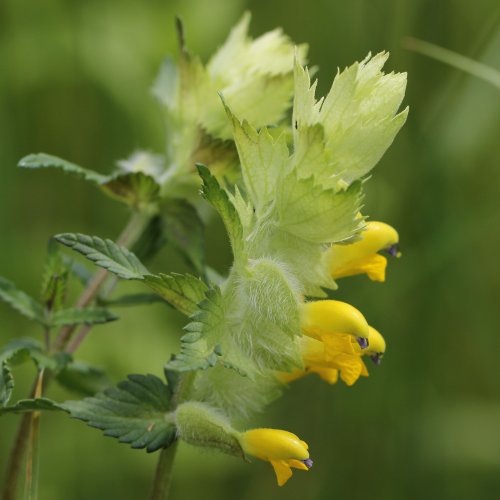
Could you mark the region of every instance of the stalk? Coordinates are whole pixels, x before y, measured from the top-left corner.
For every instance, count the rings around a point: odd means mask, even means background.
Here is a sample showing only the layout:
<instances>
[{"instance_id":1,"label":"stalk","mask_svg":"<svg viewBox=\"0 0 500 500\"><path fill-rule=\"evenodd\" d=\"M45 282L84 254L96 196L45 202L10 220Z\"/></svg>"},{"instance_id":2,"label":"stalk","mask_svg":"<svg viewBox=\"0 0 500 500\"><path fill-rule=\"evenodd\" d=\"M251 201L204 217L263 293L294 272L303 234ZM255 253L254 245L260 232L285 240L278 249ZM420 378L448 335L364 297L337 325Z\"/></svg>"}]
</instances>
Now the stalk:
<instances>
[{"instance_id":1,"label":"stalk","mask_svg":"<svg viewBox=\"0 0 500 500\"><path fill-rule=\"evenodd\" d=\"M153 500L167 500L169 495L172 479L173 466L175 459L178 443L177 441L168 448L160 450L160 453L156 469L152 493L150 499Z\"/></svg>"}]
</instances>

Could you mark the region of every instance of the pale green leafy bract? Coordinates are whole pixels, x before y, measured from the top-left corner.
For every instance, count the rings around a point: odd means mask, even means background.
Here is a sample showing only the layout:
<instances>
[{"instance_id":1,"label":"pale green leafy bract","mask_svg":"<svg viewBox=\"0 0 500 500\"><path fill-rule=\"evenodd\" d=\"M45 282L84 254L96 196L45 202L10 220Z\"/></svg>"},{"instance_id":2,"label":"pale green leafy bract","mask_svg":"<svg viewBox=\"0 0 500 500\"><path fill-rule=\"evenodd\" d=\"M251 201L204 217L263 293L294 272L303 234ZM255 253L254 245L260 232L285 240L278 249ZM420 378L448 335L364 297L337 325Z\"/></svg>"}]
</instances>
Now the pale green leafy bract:
<instances>
[{"instance_id":1,"label":"pale green leafy bract","mask_svg":"<svg viewBox=\"0 0 500 500\"><path fill-rule=\"evenodd\" d=\"M239 23L233 28L226 41L205 66L197 57L193 57L183 48L178 69L169 60L164 63L153 89L154 93L166 107L170 116L169 121L197 126L205 130L213 137L225 139L231 138L231 128L217 94L222 93L228 103L241 119L246 119L257 128L276 123L282 119L291 101L293 90L293 75L294 45L280 28L267 33L254 40L248 36L250 14L245 14ZM301 44L296 50L298 59L304 60L308 48Z\"/></svg>"},{"instance_id":2,"label":"pale green leafy bract","mask_svg":"<svg viewBox=\"0 0 500 500\"><path fill-rule=\"evenodd\" d=\"M144 278L144 283L153 290L165 300L181 312L189 316L195 312L199 303L204 300L205 294L208 289L205 283L198 278L188 274L184 275L175 273L169 275L161 273L157 275L146 275Z\"/></svg>"},{"instance_id":3,"label":"pale green leafy bract","mask_svg":"<svg viewBox=\"0 0 500 500\"><path fill-rule=\"evenodd\" d=\"M373 168L390 145L405 121L408 112L408 108L397 114L398 109L403 99L406 85L406 73L383 74L382 68L389 55L383 52L373 56L369 55L362 62L354 64L337 75L326 98L316 102L314 96L316 84L311 85L308 72L297 63L295 67L295 89L293 122L296 163L300 175L305 177L316 175L321 183L334 176L338 176L348 184L364 176ZM324 148L324 157L319 160L325 167L319 176L317 161L304 160L310 148L316 147L319 134L318 126L323 129L324 137L322 144ZM311 128L316 127L316 133L311 133Z\"/></svg>"},{"instance_id":4,"label":"pale green leafy bract","mask_svg":"<svg viewBox=\"0 0 500 500\"><path fill-rule=\"evenodd\" d=\"M350 237L364 227L361 220L356 217L361 207L361 183L355 183L345 190L336 192L332 189L325 189L316 183L314 178L298 179L296 172L292 172L280 184L276 193L276 206L279 228L307 241L317 244L339 242Z\"/></svg>"}]
</instances>

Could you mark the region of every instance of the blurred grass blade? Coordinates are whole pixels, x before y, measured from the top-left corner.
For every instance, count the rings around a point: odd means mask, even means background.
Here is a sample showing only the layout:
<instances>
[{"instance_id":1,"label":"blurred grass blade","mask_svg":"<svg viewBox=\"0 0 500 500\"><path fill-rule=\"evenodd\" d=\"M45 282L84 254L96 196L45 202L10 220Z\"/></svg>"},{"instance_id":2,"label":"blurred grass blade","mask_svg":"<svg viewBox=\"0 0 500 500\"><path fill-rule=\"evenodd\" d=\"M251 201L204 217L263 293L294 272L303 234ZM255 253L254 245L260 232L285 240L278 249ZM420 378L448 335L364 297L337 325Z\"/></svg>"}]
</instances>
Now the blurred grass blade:
<instances>
[{"instance_id":1,"label":"blurred grass blade","mask_svg":"<svg viewBox=\"0 0 500 500\"><path fill-rule=\"evenodd\" d=\"M428 42L410 37L406 37L403 42L404 48L421 54L460 70L487 82L500 89L500 71L455 52Z\"/></svg>"}]
</instances>

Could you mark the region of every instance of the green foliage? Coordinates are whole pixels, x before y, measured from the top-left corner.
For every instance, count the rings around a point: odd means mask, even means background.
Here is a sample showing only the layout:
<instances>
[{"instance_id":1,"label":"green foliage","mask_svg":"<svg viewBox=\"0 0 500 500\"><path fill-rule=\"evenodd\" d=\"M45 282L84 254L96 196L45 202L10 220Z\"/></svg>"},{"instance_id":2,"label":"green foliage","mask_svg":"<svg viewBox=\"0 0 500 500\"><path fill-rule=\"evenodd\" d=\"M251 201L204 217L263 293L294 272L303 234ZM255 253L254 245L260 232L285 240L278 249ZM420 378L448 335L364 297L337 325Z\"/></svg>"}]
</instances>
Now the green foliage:
<instances>
[{"instance_id":1,"label":"green foliage","mask_svg":"<svg viewBox=\"0 0 500 500\"><path fill-rule=\"evenodd\" d=\"M108 239L104 240L96 236L89 236L78 233L65 233L59 234L54 237L57 241L80 253L100 267L102 267L124 279L137 279L141 280L148 271L132 252Z\"/></svg>"},{"instance_id":2,"label":"green foliage","mask_svg":"<svg viewBox=\"0 0 500 500\"><path fill-rule=\"evenodd\" d=\"M170 304L184 314L189 315L193 314L197 309L197 305L205 298L205 293L208 289L204 282L197 278L188 274L184 275L175 273L170 274L148 275L144 276L144 283L152 289L161 297Z\"/></svg>"},{"instance_id":3,"label":"green foliage","mask_svg":"<svg viewBox=\"0 0 500 500\"><path fill-rule=\"evenodd\" d=\"M12 282L0 277L0 299L7 303L14 309L26 317L44 324L45 322L45 315L43 305L16 287Z\"/></svg>"},{"instance_id":4,"label":"green foliage","mask_svg":"<svg viewBox=\"0 0 500 500\"><path fill-rule=\"evenodd\" d=\"M0 362L0 407L6 406L11 396L14 386L14 378L11 371L7 360Z\"/></svg>"},{"instance_id":5,"label":"green foliage","mask_svg":"<svg viewBox=\"0 0 500 500\"><path fill-rule=\"evenodd\" d=\"M111 197L123 202L136 209L142 209L158 201L160 186L153 177L142 172L131 172L127 173L116 173L109 177L105 181L100 184L102 190Z\"/></svg>"},{"instance_id":6,"label":"green foliage","mask_svg":"<svg viewBox=\"0 0 500 500\"><path fill-rule=\"evenodd\" d=\"M30 413L36 411L67 411L63 404L59 404L47 398L35 398L33 399L23 399L18 401L13 405L6 406L0 409L0 416L4 414L11 413Z\"/></svg>"},{"instance_id":7,"label":"green foliage","mask_svg":"<svg viewBox=\"0 0 500 500\"><path fill-rule=\"evenodd\" d=\"M210 289L206 294L206 299L199 303L198 309L191 317L191 322L184 328L187 333L181 337L181 346L180 353L173 356L166 366L167 370L183 371L204 370L215 365L222 353L217 342L221 335L221 328L223 328L224 316L223 310L222 297L219 289Z\"/></svg>"},{"instance_id":8,"label":"green foliage","mask_svg":"<svg viewBox=\"0 0 500 500\"><path fill-rule=\"evenodd\" d=\"M118 317L106 309L99 307L95 307L93 308L84 308L86 309L74 308L63 309L54 313L51 318L51 326L56 327L65 325L92 324L100 324L116 320L118 319Z\"/></svg>"},{"instance_id":9,"label":"green foliage","mask_svg":"<svg viewBox=\"0 0 500 500\"><path fill-rule=\"evenodd\" d=\"M231 202L225 190L219 184L216 178L212 175L207 167L203 165L197 165L199 174L203 181L202 192L202 196L217 210L223 221L229 236L235 259L239 258L243 249L243 229L237 212L234 206Z\"/></svg>"},{"instance_id":10,"label":"green foliage","mask_svg":"<svg viewBox=\"0 0 500 500\"><path fill-rule=\"evenodd\" d=\"M349 238L363 228L363 219L358 218L357 215L361 207L361 183L355 183L345 190L341 191L327 190L316 183L314 178L298 179L297 174L293 172L287 176L279 186L276 193L277 224L281 230L294 235L306 241L318 244L339 242Z\"/></svg>"},{"instance_id":11,"label":"green foliage","mask_svg":"<svg viewBox=\"0 0 500 500\"><path fill-rule=\"evenodd\" d=\"M152 176L140 172L116 173L106 176L100 174L96 172L79 166L75 164L55 156L43 153L29 155L20 160L18 166L22 168L39 169L52 168L61 170L66 173L70 174L89 182L99 187L104 193L137 209L143 208L148 205L156 201L160 190L160 186Z\"/></svg>"},{"instance_id":12,"label":"green foliage","mask_svg":"<svg viewBox=\"0 0 500 500\"><path fill-rule=\"evenodd\" d=\"M348 184L366 175L378 162L406 120L408 109L396 114L404 96L406 84L406 73L396 73L384 74L381 70L389 54L381 52L373 57L369 54L362 62L354 64L336 76L329 93L324 100L315 101L315 83L311 86L308 72L296 62L295 79L294 112L293 116L294 130L294 140L297 157L302 159L300 166L300 175L306 177L319 174L317 162L304 161L305 151L311 147L311 138L319 139L322 127L324 132L323 151L320 164L327 165L327 169L322 171L318 180L328 186L332 176L338 176ZM317 157L319 150L314 147L312 156Z\"/></svg>"},{"instance_id":13,"label":"green foliage","mask_svg":"<svg viewBox=\"0 0 500 500\"><path fill-rule=\"evenodd\" d=\"M280 134L278 138L274 139L265 127L259 133L245 121L242 125L232 114L228 107L227 109L228 114L233 124L234 134L234 139L238 149L243 177L248 194L257 213L257 216L262 215L266 208L274 199L277 186L282 182L289 155L285 134Z\"/></svg>"},{"instance_id":14,"label":"green foliage","mask_svg":"<svg viewBox=\"0 0 500 500\"><path fill-rule=\"evenodd\" d=\"M88 398L78 401L67 401L60 406L70 413L72 417L85 421L89 426L104 430L104 435L113 437L124 443L130 444L132 448L145 448L149 453L170 446L176 438L176 429L173 416L170 411L171 390L160 379L152 375L129 375L127 380L120 382L117 387L110 388L94 397Z\"/></svg>"},{"instance_id":15,"label":"green foliage","mask_svg":"<svg viewBox=\"0 0 500 500\"><path fill-rule=\"evenodd\" d=\"M66 173L73 175L95 184L100 184L107 181L107 177L95 172L81 167L75 164L55 156L44 153L30 154L19 161L18 166L22 168L39 169L52 168L61 170Z\"/></svg>"}]
</instances>

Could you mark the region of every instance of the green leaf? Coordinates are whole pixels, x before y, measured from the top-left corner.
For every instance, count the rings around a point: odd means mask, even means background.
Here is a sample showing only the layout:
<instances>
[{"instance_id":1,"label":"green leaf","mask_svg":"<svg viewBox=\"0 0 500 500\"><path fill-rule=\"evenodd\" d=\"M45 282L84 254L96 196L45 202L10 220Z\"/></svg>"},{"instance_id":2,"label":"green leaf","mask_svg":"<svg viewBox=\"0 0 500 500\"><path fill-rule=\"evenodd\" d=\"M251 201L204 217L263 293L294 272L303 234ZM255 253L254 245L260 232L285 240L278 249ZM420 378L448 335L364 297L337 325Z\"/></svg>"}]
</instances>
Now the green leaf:
<instances>
[{"instance_id":1,"label":"green leaf","mask_svg":"<svg viewBox=\"0 0 500 500\"><path fill-rule=\"evenodd\" d=\"M97 265L111 272L124 279L131 279L142 280L144 276L148 271L134 254L125 248L120 246L108 239L104 240L96 236L90 236L77 233L62 233L54 237L57 241L69 247L83 255Z\"/></svg>"},{"instance_id":2,"label":"green leaf","mask_svg":"<svg viewBox=\"0 0 500 500\"><path fill-rule=\"evenodd\" d=\"M166 234L168 239L192 267L199 273L203 272L205 260L205 249L204 226L195 207L189 203L183 200L175 200L162 207L162 213L165 223Z\"/></svg>"},{"instance_id":3,"label":"green leaf","mask_svg":"<svg viewBox=\"0 0 500 500\"><path fill-rule=\"evenodd\" d=\"M285 134L282 134L275 140L265 127L259 133L245 121L242 125L227 108L228 114L233 123L234 137L240 158L243 177L248 194L258 215L264 212L265 208L274 200L277 185L282 181L289 155Z\"/></svg>"},{"instance_id":4,"label":"green leaf","mask_svg":"<svg viewBox=\"0 0 500 500\"><path fill-rule=\"evenodd\" d=\"M397 112L404 96L406 84L406 74L400 73L384 74L381 70L388 57L388 53L383 52L371 57L370 53L362 62L357 62L337 75L328 94L325 99L315 100L315 83L311 87L308 73L297 64L295 71L295 94L293 118L294 128L294 148L298 157L309 156L309 160L300 166L302 178L314 175L320 184L328 183L329 178L338 177L348 184L366 175L376 164L393 141L396 135L406 120L408 109ZM323 140L318 136L322 128L324 133ZM320 161L312 161L315 156Z\"/></svg>"},{"instance_id":5,"label":"green leaf","mask_svg":"<svg viewBox=\"0 0 500 500\"><path fill-rule=\"evenodd\" d=\"M134 208L139 209L157 201L159 196L160 186L153 177L142 172L131 172L127 173L122 173L114 174L100 184L101 189L108 195L125 203Z\"/></svg>"},{"instance_id":6,"label":"green leaf","mask_svg":"<svg viewBox=\"0 0 500 500\"><path fill-rule=\"evenodd\" d=\"M83 309L77 308L70 308L57 311L52 315L51 322L52 326L57 327L65 325L92 324L101 324L116 320L118 317L106 309L97 307L95 308L87 308Z\"/></svg>"},{"instance_id":7,"label":"green leaf","mask_svg":"<svg viewBox=\"0 0 500 500\"><path fill-rule=\"evenodd\" d=\"M113 437L124 443L128 443L134 448L146 448L149 453L170 446L176 438L176 431L173 415L170 411L170 403L171 393L168 387L158 378L152 375L129 375L128 380L120 382L117 387L107 389L102 393L94 397L84 399L80 401L67 401L61 405L65 410L69 411L72 417L85 421L90 426L103 430L105 435Z\"/></svg>"},{"instance_id":8,"label":"green leaf","mask_svg":"<svg viewBox=\"0 0 500 500\"><path fill-rule=\"evenodd\" d=\"M202 192L202 196L217 210L221 217L227 230L235 258L239 259L243 251L243 229L237 212L234 206L229 199L228 195L225 190L221 188L216 178L210 172L206 166L198 164L197 166L199 174L203 181Z\"/></svg>"},{"instance_id":9,"label":"green leaf","mask_svg":"<svg viewBox=\"0 0 500 500\"><path fill-rule=\"evenodd\" d=\"M8 402L11 396L14 386L14 379L9 366L5 361L0 364L0 407L4 407Z\"/></svg>"},{"instance_id":10,"label":"green leaf","mask_svg":"<svg viewBox=\"0 0 500 500\"><path fill-rule=\"evenodd\" d=\"M343 241L362 229L363 219L358 218L357 215L361 207L362 192L360 183L354 183L347 189L342 191L328 190L316 184L313 177L298 180L294 171L280 184L276 194L277 223L280 229L310 242L321 244Z\"/></svg>"},{"instance_id":11,"label":"green leaf","mask_svg":"<svg viewBox=\"0 0 500 500\"><path fill-rule=\"evenodd\" d=\"M91 170L85 169L75 164L55 156L43 153L29 155L23 158L19 161L18 166L22 168L29 168L33 169L46 168L52 168L59 169L65 172L76 176L82 178L95 184L99 184L106 181L107 177Z\"/></svg>"},{"instance_id":12,"label":"green leaf","mask_svg":"<svg viewBox=\"0 0 500 500\"><path fill-rule=\"evenodd\" d=\"M205 293L208 289L204 282L197 278L188 274L183 275L181 274L173 273L171 274L148 275L144 276L144 283L157 293L170 304L184 314L189 315L193 314L197 309L198 304L205 299Z\"/></svg>"},{"instance_id":13,"label":"green leaf","mask_svg":"<svg viewBox=\"0 0 500 500\"><path fill-rule=\"evenodd\" d=\"M104 390L111 385L104 371L101 369L79 361L70 361L57 375L57 380L60 384L69 389L87 396L93 396L97 393Z\"/></svg>"},{"instance_id":14,"label":"green leaf","mask_svg":"<svg viewBox=\"0 0 500 500\"><path fill-rule=\"evenodd\" d=\"M219 337L218 333L224 321L224 315L222 302L222 298L219 288L209 290L206 294L206 299L199 304L197 312L191 316L192 321L183 329L188 332L181 339L181 347L180 354L172 356L172 358L167 364L165 370L183 371L203 370L213 366L218 362L218 357L222 354L218 345L214 345L214 341Z\"/></svg>"},{"instance_id":15,"label":"green leaf","mask_svg":"<svg viewBox=\"0 0 500 500\"><path fill-rule=\"evenodd\" d=\"M44 324L45 322L44 308L40 303L19 289L11 282L1 277L0 278L0 299L8 304L17 311L28 318Z\"/></svg>"},{"instance_id":16,"label":"green leaf","mask_svg":"<svg viewBox=\"0 0 500 500\"><path fill-rule=\"evenodd\" d=\"M0 415L7 413L22 413L38 411L68 411L63 404L59 404L47 398L37 398L33 399L25 399L17 401L14 405L7 406L0 409Z\"/></svg>"}]
</instances>

